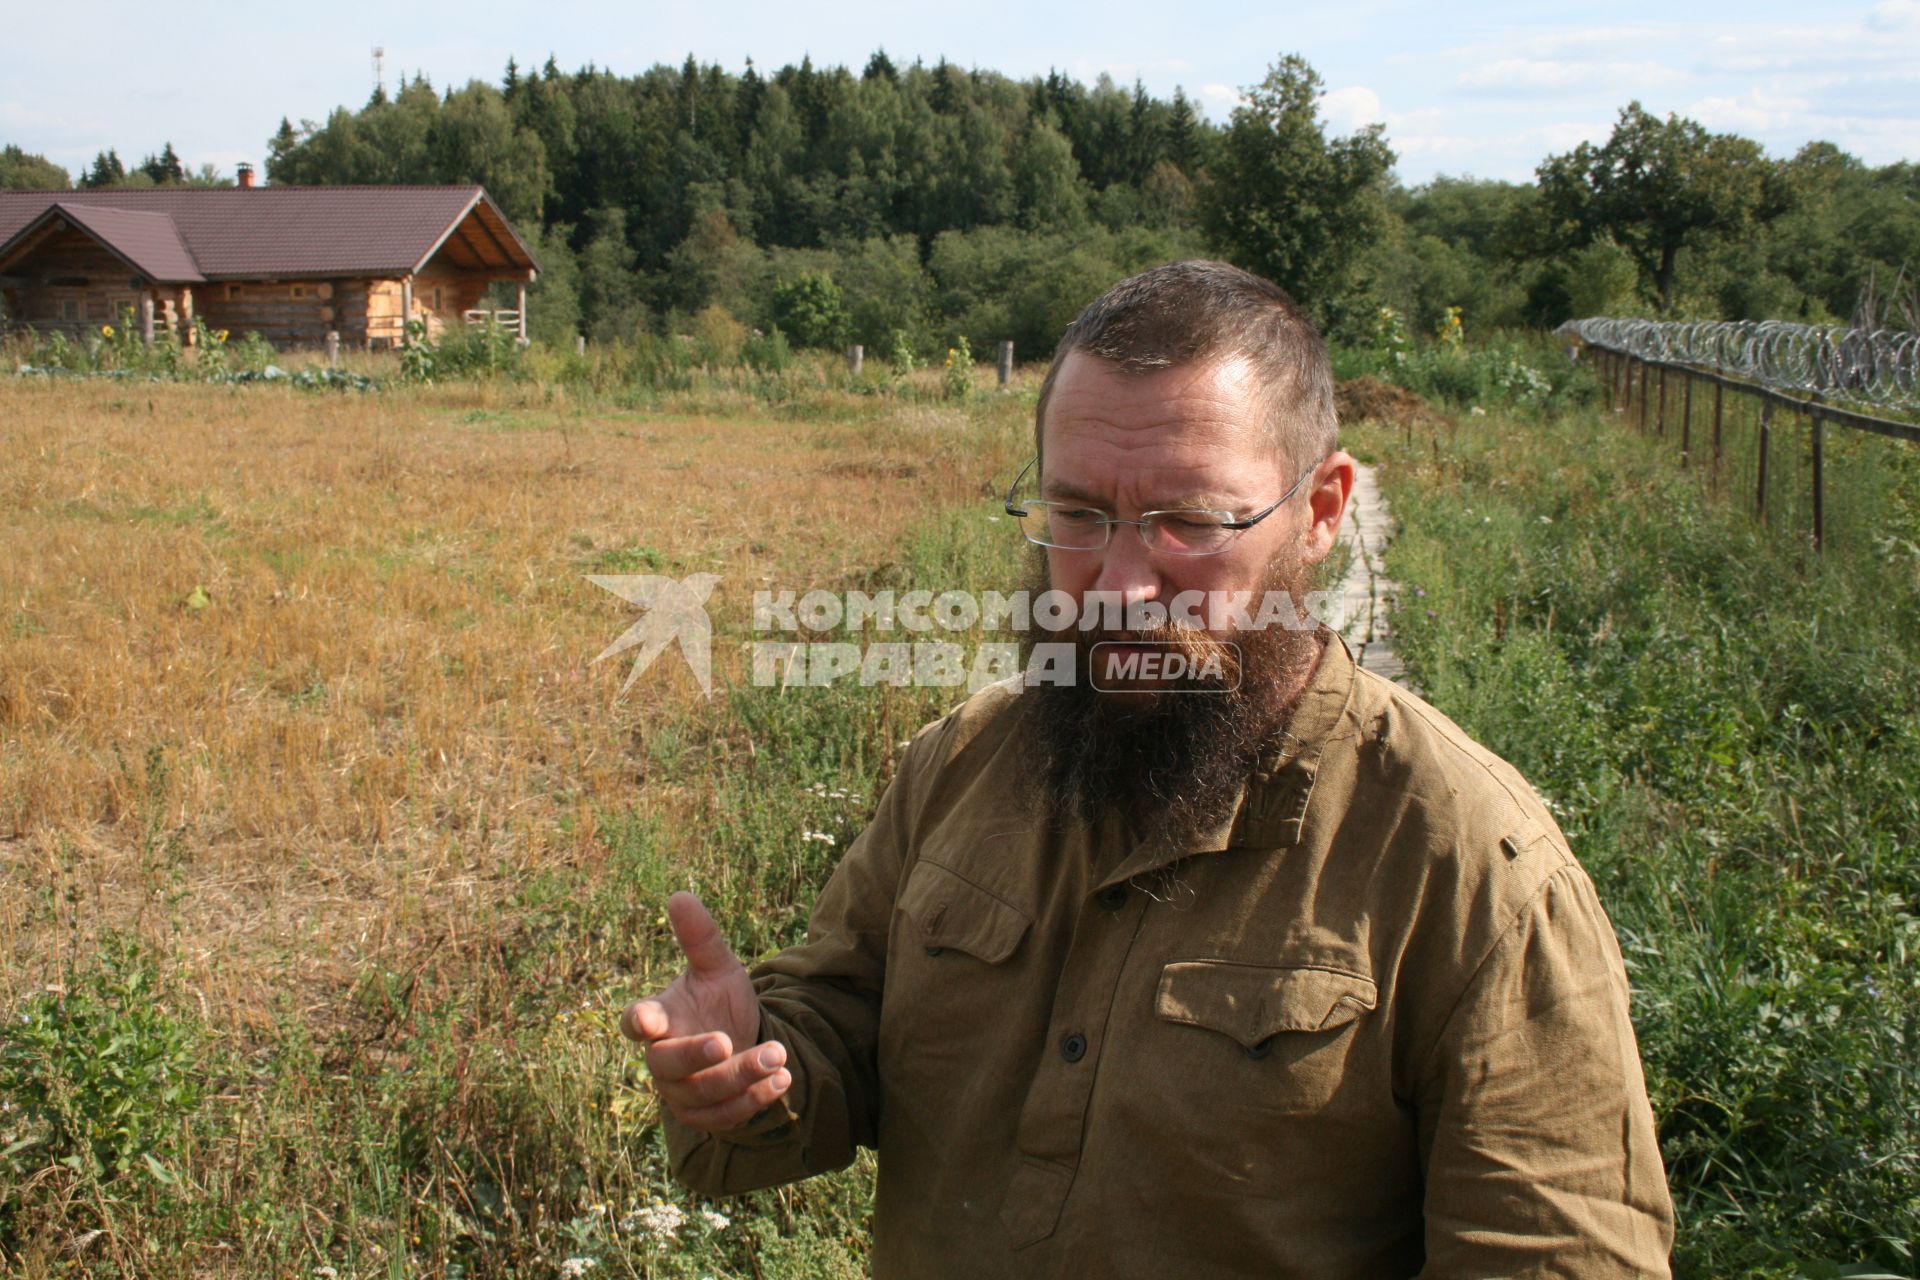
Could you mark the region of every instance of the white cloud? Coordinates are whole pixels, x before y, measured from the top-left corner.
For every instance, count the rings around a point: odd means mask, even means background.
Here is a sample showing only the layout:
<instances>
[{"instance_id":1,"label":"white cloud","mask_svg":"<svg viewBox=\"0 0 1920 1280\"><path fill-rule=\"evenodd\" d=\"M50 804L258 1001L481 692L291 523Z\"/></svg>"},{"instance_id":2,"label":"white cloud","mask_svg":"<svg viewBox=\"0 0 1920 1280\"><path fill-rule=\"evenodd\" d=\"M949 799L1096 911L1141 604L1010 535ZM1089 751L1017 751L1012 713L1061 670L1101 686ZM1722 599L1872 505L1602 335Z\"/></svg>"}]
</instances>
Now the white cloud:
<instances>
[{"instance_id":1,"label":"white cloud","mask_svg":"<svg viewBox=\"0 0 1920 1280\"><path fill-rule=\"evenodd\" d=\"M1202 86L1198 94L1199 101L1207 107L1210 115L1223 118L1230 114L1232 110L1245 102L1245 98L1241 91L1233 86L1215 83Z\"/></svg>"},{"instance_id":2,"label":"white cloud","mask_svg":"<svg viewBox=\"0 0 1920 1280\"><path fill-rule=\"evenodd\" d=\"M1868 13L1864 23L1869 29L1885 32L1906 30L1920 27L1920 0L1879 0Z\"/></svg>"},{"instance_id":3,"label":"white cloud","mask_svg":"<svg viewBox=\"0 0 1920 1280\"><path fill-rule=\"evenodd\" d=\"M1460 74L1454 82L1461 87L1508 93L1562 92L1576 88L1605 87L1618 92L1628 92L1671 83L1684 78L1682 71L1653 60L1600 60L1587 62L1559 59L1509 58L1478 66Z\"/></svg>"},{"instance_id":4,"label":"white cloud","mask_svg":"<svg viewBox=\"0 0 1920 1280\"><path fill-rule=\"evenodd\" d=\"M1742 133L1751 136L1790 128L1806 118L1810 104L1807 98L1775 93L1763 88L1754 88L1738 96L1712 96L1693 103L1682 112L1712 129Z\"/></svg>"},{"instance_id":5,"label":"white cloud","mask_svg":"<svg viewBox=\"0 0 1920 1280\"><path fill-rule=\"evenodd\" d=\"M1320 100L1320 108L1332 132L1339 134L1351 133L1373 123L1389 121L1377 91L1364 86L1349 86L1326 93Z\"/></svg>"}]
</instances>

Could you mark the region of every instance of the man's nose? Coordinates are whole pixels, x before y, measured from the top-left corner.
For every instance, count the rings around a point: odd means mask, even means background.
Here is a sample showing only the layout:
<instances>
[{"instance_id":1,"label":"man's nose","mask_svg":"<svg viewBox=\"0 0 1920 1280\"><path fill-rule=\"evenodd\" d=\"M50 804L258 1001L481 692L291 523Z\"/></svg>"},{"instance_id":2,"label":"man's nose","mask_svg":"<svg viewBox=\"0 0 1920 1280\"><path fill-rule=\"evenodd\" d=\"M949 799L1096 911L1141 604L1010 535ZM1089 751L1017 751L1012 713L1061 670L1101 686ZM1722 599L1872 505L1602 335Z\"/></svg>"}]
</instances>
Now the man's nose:
<instances>
[{"instance_id":1,"label":"man's nose","mask_svg":"<svg viewBox=\"0 0 1920 1280\"><path fill-rule=\"evenodd\" d=\"M1113 526L1108 546L1103 550L1100 568L1093 585L1093 590L1117 593L1124 604L1158 598L1161 584L1153 556L1142 539L1144 531L1140 526L1129 523L1118 523Z\"/></svg>"}]
</instances>

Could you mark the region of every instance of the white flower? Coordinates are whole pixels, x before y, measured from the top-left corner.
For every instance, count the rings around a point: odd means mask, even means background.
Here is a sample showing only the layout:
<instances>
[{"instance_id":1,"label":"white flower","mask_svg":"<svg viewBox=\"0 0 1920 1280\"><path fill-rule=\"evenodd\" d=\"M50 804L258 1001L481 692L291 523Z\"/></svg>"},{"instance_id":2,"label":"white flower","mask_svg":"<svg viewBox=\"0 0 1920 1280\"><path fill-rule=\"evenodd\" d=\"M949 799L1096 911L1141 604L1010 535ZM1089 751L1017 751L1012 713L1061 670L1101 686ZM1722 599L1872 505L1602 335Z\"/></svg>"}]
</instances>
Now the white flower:
<instances>
[{"instance_id":1,"label":"white flower","mask_svg":"<svg viewBox=\"0 0 1920 1280\"><path fill-rule=\"evenodd\" d=\"M620 1221L621 1230L642 1232L651 1238L662 1252L677 1240L678 1232L685 1223L685 1214L677 1206L657 1201L637 1210Z\"/></svg>"},{"instance_id":2,"label":"white flower","mask_svg":"<svg viewBox=\"0 0 1920 1280\"><path fill-rule=\"evenodd\" d=\"M1539 523L1549 525L1553 523L1553 521L1551 517L1544 515L1538 516Z\"/></svg>"},{"instance_id":3,"label":"white flower","mask_svg":"<svg viewBox=\"0 0 1920 1280\"><path fill-rule=\"evenodd\" d=\"M338 1280L338 1271L330 1265L323 1264L315 1267L311 1273L315 1280Z\"/></svg>"},{"instance_id":4,"label":"white flower","mask_svg":"<svg viewBox=\"0 0 1920 1280\"><path fill-rule=\"evenodd\" d=\"M563 1280L576 1280L598 1265L597 1260L588 1257L579 1256L566 1259L560 1264L559 1273Z\"/></svg>"},{"instance_id":5,"label":"white flower","mask_svg":"<svg viewBox=\"0 0 1920 1280\"><path fill-rule=\"evenodd\" d=\"M700 1212L703 1219L712 1230L717 1231L723 1230L730 1225L730 1218L724 1214L710 1208L703 1208Z\"/></svg>"}]
</instances>

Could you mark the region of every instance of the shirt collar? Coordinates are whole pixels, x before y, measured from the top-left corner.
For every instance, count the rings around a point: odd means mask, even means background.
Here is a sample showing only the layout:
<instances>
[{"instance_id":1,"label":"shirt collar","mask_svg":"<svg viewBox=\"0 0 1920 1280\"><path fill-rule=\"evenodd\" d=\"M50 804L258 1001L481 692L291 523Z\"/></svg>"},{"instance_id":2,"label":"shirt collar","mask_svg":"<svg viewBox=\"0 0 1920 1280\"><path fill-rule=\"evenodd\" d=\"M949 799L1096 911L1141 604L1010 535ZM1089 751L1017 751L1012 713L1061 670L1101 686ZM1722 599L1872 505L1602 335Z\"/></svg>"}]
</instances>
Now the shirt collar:
<instances>
[{"instance_id":1,"label":"shirt collar","mask_svg":"<svg viewBox=\"0 0 1920 1280\"><path fill-rule=\"evenodd\" d=\"M1300 841L1323 752L1337 732L1351 704L1355 687L1355 662L1342 637L1331 632L1306 688L1285 728L1259 757L1234 812L1218 826L1174 847L1156 839L1138 845L1106 878L1107 882L1121 881L1186 857L1223 851L1235 847L1290 847Z\"/></svg>"}]
</instances>

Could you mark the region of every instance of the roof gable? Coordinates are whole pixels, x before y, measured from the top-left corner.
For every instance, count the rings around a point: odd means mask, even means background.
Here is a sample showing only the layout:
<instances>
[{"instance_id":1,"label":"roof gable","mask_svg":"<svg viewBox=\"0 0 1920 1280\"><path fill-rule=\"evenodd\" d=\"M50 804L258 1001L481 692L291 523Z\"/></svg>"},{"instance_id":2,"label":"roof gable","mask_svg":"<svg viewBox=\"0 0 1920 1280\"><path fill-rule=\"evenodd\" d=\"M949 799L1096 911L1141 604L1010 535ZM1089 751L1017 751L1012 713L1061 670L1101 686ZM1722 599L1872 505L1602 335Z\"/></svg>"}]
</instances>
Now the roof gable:
<instances>
[{"instance_id":1,"label":"roof gable","mask_svg":"<svg viewBox=\"0 0 1920 1280\"><path fill-rule=\"evenodd\" d=\"M0 192L0 244L9 242L58 203L79 223L85 213L148 246L157 220L171 223L180 252L198 271L192 279L370 275L403 276L418 270L452 237L474 241L481 249L468 255L478 267L514 274L536 270L537 263L482 187L470 186L421 186L206 188L175 187L111 188L62 192ZM479 234L467 234L464 224L474 214ZM90 223L82 223L103 240L108 238Z\"/></svg>"}]
</instances>

